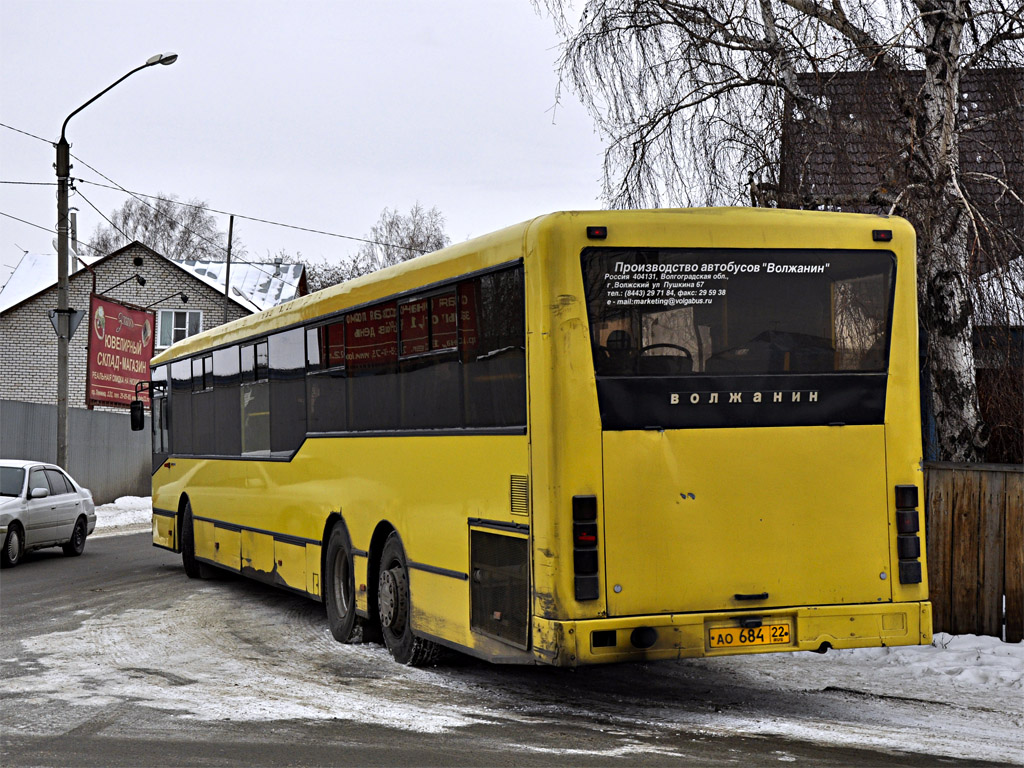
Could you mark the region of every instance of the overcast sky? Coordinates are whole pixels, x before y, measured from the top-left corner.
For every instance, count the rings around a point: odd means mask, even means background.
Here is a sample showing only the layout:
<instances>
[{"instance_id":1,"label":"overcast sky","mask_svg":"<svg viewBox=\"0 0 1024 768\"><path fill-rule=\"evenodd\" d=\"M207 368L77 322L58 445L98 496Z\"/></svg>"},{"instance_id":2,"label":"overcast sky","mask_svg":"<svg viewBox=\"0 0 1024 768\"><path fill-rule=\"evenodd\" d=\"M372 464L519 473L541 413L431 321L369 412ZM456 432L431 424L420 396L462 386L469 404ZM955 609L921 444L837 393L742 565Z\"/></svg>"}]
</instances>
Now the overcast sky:
<instances>
[{"instance_id":1,"label":"overcast sky","mask_svg":"<svg viewBox=\"0 0 1024 768\"><path fill-rule=\"evenodd\" d=\"M108 216L127 196L83 182L108 183L100 174L135 192L201 199L219 210L357 237L366 235L384 207L406 210L416 201L443 211L451 238L458 242L549 211L599 207L601 146L590 121L572 94L564 93L557 108L556 41L551 20L536 15L529 0L397 0L379 3L248 0L1 0L0 17L0 123L47 140L41 141L0 126L0 181L55 183L53 146L66 115L156 52L176 52L177 63L141 70L73 118L67 128L79 194L69 202L79 209L79 236L86 241L101 220L84 197ZM235 233L253 258L283 250L335 261L358 247L349 241L235 219ZM0 184L0 212L52 229L56 220L56 187ZM0 215L0 265L16 263L22 252L52 253L53 234Z\"/></svg>"}]
</instances>

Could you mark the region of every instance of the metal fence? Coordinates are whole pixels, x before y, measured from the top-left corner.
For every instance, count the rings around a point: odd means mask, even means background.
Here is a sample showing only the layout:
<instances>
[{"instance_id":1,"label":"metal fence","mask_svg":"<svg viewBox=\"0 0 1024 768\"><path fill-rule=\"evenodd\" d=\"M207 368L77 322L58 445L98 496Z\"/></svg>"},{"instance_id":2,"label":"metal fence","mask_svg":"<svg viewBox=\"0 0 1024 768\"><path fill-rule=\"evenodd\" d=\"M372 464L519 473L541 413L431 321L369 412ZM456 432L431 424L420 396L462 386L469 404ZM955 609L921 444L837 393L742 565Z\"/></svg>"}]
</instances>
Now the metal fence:
<instances>
[{"instance_id":1,"label":"metal fence","mask_svg":"<svg viewBox=\"0 0 1024 768\"><path fill-rule=\"evenodd\" d=\"M1018 642L1024 639L1024 465L929 463L925 465L928 574L935 630L951 633L1001 636L1004 626L1006 642Z\"/></svg>"},{"instance_id":2,"label":"metal fence","mask_svg":"<svg viewBox=\"0 0 1024 768\"><path fill-rule=\"evenodd\" d=\"M103 504L125 495L150 496L151 454L147 413L147 428L140 432L131 432L128 413L71 408L68 419L69 439L68 448L69 464L66 468L77 481L91 490L96 504ZM57 415L55 406L0 399L0 457L51 462L56 461L56 427Z\"/></svg>"}]
</instances>

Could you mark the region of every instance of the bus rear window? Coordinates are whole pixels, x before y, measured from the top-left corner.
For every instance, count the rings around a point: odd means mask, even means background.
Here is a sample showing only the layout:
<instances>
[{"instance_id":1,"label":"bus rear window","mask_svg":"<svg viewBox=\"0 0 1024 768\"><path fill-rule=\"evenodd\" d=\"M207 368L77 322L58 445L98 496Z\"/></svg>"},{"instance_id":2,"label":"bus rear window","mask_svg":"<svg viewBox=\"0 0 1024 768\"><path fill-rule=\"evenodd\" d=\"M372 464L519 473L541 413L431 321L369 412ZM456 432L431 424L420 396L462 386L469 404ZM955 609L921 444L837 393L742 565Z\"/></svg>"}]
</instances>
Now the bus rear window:
<instances>
[{"instance_id":1,"label":"bus rear window","mask_svg":"<svg viewBox=\"0 0 1024 768\"><path fill-rule=\"evenodd\" d=\"M810 374L840 372L884 372L887 367L895 256L883 251L593 248L582 251L582 263L595 368L598 377L722 375Z\"/></svg>"}]
</instances>

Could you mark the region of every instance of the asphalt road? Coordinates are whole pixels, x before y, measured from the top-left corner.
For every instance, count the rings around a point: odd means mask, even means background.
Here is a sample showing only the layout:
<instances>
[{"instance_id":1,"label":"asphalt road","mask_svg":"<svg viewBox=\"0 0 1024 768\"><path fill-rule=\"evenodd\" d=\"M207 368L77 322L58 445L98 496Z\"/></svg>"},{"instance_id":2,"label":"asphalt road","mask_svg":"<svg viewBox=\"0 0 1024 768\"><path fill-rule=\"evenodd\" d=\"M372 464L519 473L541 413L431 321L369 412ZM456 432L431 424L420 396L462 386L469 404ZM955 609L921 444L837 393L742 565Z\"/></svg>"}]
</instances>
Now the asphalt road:
<instances>
[{"instance_id":1,"label":"asphalt road","mask_svg":"<svg viewBox=\"0 0 1024 768\"><path fill-rule=\"evenodd\" d=\"M384 765L397 766L670 765L762 765L779 762L819 766L927 766L957 764L957 760L888 749L833 746L815 741L731 734L727 718L716 726L718 713L763 708L766 715L833 706L838 714L854 705L840 693L810 700L774 691L770 695L701 667L669 668L653 664L576 671L494 666L456 656L435 670L410 670L395 664L379 647L332 645L320 604L237 578L203 582L187 580L175 555L151 547L147 534L90 539L82 558L66 558L57 550L29 554L18 568L0 571L0 763L4 766L273 766ZM333 702L334 691L347 696L356 714ZM871 702L883 720L887 702Z\"/></svg>"}]
</instances>

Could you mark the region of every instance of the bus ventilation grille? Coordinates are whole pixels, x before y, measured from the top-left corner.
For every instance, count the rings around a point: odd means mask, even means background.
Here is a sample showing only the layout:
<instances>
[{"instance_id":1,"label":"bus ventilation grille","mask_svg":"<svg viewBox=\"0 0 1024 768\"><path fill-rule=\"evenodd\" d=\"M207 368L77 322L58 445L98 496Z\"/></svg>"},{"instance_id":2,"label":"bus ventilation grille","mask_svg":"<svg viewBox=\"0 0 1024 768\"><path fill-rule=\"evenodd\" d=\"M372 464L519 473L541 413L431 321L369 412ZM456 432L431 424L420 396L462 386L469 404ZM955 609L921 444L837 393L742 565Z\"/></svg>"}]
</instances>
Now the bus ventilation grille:
<instances>
[{"instance_id":1,"label":"bus ventilation grille","mask_svg":"<svg viewBox=\"0 0 1024 768\"><path fill-rule=\"evenodd\" d=\"M512 514L519 515L528 516L529 512L529 488L527 476L513 475L510 478L510 508Z\"/></svg>"},{"instance_id":2,"label":"bus ventilation grille","mask_svg":"<svg viewBox=\"0 0 1024 768\"><path fill-rule=\"evenodd\" d=\"M528 647L529 615L528 542L526 538L508 536L471 529L471 629L524 649Z\"/></svg>"}]
</instances>

